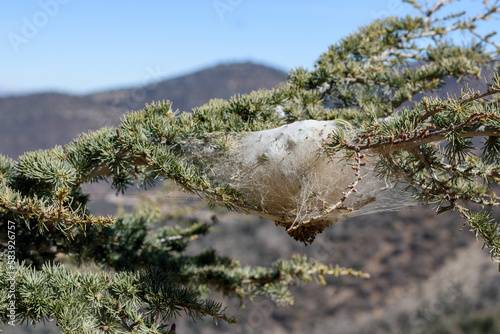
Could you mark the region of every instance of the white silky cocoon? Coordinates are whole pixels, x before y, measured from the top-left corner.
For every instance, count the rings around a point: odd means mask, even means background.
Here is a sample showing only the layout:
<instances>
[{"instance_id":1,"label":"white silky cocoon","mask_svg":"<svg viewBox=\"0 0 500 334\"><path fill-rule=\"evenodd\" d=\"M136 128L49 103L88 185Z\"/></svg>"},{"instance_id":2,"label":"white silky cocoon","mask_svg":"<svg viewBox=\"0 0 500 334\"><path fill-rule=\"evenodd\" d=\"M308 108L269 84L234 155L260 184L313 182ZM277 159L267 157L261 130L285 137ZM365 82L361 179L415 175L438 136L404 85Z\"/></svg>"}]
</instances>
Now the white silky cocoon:
<instances>
[{"instance_id":1,"label":"white silky cocoon","mask_svg":"<svg viewBox=\"0 0 500 334\"><path fill-rule=\"evenodd\" d=\"M308 120L293 123L269 130L235 134L231 139L232 143L229 151L222 154L208 148L196 150L196 159L200 159L211 169L207 174L216 182L226 184L239 191L245 199L260 210L242 209L249 212L279 222L298 223L320 216L322 220L333 222L341 219L374 212L399 209L413 204L410 199L411 195L390 186L376 177L374 169L378 156L369 154L361 171L362 180L356 186L357 191L349 195L343 204L344 207L352 207L352 211L342 209L328 212L324 211L338 203L348 189L349 185L356 181L355 171L352 167L355 160L347 161L342 155L328 156L322 149L322 144L332 132L340 127L336 121L323 121Z\"/></svg>"}]
</instances>

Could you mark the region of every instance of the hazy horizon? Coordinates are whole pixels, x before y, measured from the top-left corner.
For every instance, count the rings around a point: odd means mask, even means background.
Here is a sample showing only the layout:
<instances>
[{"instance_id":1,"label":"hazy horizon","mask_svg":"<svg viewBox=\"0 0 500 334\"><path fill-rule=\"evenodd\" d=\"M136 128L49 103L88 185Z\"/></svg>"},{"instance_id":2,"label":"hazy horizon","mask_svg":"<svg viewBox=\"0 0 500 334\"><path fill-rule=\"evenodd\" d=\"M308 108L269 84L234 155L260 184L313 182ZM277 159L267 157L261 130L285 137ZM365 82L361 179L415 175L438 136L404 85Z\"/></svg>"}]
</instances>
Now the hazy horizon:
<instances>
[{"instance_id":1,"label":"hazy horizon","mask_svg":"<svg viewBox=\"0 0 500 334\"><path fill-rule=\"evenodd\" d=\"M208 64L199 68L194 68L182 73L177 73L170 76L161 77L140 81L135 83L119 84L116 86L105 87L83 92L73 92L58 88L53 89L49 87L40 90L28 91L23 91L18 89L14 89L0 85L0 98L21 96L35 94L51 93L72 95L77 96L83 96L106 91L112 91L124 89L132 89L137 87L148 86L146 85L183 77L223 65L251 63L258 66L263 66L286 73L289 73L284 69L278 68L278 67L260 62L249 60L243 60L239 61L235 60L236 61L229 61L225 62L223 61L212 64Z\"/></svg>"}]
</instances>

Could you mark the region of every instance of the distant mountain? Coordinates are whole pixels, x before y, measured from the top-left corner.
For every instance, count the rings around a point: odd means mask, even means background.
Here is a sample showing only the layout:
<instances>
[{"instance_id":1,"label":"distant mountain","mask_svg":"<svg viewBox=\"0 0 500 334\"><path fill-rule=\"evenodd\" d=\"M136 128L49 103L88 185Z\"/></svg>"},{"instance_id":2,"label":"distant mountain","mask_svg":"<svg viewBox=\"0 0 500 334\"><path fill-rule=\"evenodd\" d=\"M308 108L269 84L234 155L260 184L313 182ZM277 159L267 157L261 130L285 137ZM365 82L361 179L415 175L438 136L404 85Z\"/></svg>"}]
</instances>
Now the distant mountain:
<instances>
[{"instance_id":1,"label":"distant mountain","mask_svg":"<svg viewBox=\"0 0 500 334\"><path fill-rule=\"evenodd\" d=\"M238 93L246 93L263 88L270 88L286 80L287 73L265 66L249 63L236 63L216 66L183 76L147 85L80 96L49 92L0 98L0 153L16 158L25 151L50 148L55 145L68 143L80 133L104 127L117 125L121 115L128 111L142 109L147 102L169 100L173 102L174 108L185 111L208 102L212 98L221 98L226 99Z\"/></svg>"},{"instance_id":2,"label":"distant mountain","mask_svg":"<svg viewBox=\"0 0 500 334\"><path fill-rule=\"evenodd\" d=\"M247 62L243 63L220 65L180 77L130 89L124 89L95 94L91 96L95 101L127 109L135 109L142 108L145 102L162 100L167 99L173 102L174 108L184 111L200 106L213 98L221 98L226 99L237 93L248 93L259 88L270 88L286 80L286 73L272 68Z\"/></svg>"}]
</instances>

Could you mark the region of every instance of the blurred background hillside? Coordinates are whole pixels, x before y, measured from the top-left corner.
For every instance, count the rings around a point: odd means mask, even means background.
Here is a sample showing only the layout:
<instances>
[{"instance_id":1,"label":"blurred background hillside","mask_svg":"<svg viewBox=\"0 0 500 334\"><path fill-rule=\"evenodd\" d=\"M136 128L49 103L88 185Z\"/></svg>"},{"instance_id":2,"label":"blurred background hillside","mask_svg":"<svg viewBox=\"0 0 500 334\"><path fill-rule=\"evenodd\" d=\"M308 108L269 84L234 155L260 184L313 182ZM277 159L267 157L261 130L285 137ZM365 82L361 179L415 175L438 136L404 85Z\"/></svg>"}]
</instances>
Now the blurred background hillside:
<instances>
[{"instance_id":1,"label":"blurred background hillside","mask_svg":"<svg viewBox=\"0 0 500 334\"><path fill-rule=\"evenodd\" d=\"M208 236L194 242L191 251L211 247L248 265L267 265L279 258L288 258L295 253L301 253L333 265L349 266L369 272L373 278L366 280L348 278L329 278L327 287L311 284L295 287L295 305L286 309L265 300L246 301L242 310L236 300L227 301L220 296L213 296L230 306L241 323L235 326L214 325L210 319L194 324L189 320L179 319L177 323L180 333L336 333L500 333L500 276L497 265L491 262L488 254L468 231L461 231L461 222L453 212L436 216L431 207L417 207L410 211L370 215L339 222L330 227L311 245L306 247L296 242L271 222L259 218L216 210L220 222ZM258 88L270 88L287 79L286 73L266 66L245 62L218 65L186 75L148 85L81 95L42 93L0 98L0 152L14 158L26 151L64 145L80 133L118 124L121 114L155 100L166 99L174 101L174 107L184 111L204 103L211 98L228 98L237 93L247 93ZM92 199L91 208L95 213L108 214L132 210L148 192L130 191L118 198L105 182L87 187ZM211 214L202 201L179 192L158 188L150 193L166 203L191 202L199 209L193 215ZM5 329L17 333L57 333L55 327L51 325L34 329L17 327ZM459 92L459 85L451 79L441 94ZM479 88L481 81L472 81L471 85Z\"/></svg>"}]
</instances>

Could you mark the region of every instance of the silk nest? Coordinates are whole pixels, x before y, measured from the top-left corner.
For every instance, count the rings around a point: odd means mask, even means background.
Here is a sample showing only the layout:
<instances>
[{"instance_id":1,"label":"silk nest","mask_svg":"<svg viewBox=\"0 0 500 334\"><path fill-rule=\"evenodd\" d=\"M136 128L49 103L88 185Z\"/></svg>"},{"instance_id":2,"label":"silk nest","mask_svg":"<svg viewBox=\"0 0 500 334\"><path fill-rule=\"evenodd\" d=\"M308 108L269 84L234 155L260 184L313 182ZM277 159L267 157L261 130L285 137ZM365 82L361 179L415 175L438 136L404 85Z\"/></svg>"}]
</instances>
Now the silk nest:
<instances>
[{"instance_id":1,"label":"silk nest","mask_svg":"<svg viewBox=\"0 0 500 334\"><path fill-rule=\"evenodd\" d=\"M368 154L361 171L362 179L356 184L356 192L350 193L340 207L330 211L341 199L357 179L353 167L354 159L347 159L342 152L332 156L325 153L323 149L323 143L333 131L342 129L347 137L355 130L345 128L336 121L323 121L307 120L289 124L273 129L253 132L230 134L224 138L229 149L219 150L210 145L194 145L188 142L184 146L184 150L205 169L206 175L221 186L227 185L236 190L250 206L238 208L243 211L276 221L287 223L293 225L319 218L330 223L346 218L383 211L397 210L414 204L409 194L377 177L375 168L378 158L376 154Z\"/></svg>"}]
</instances>

